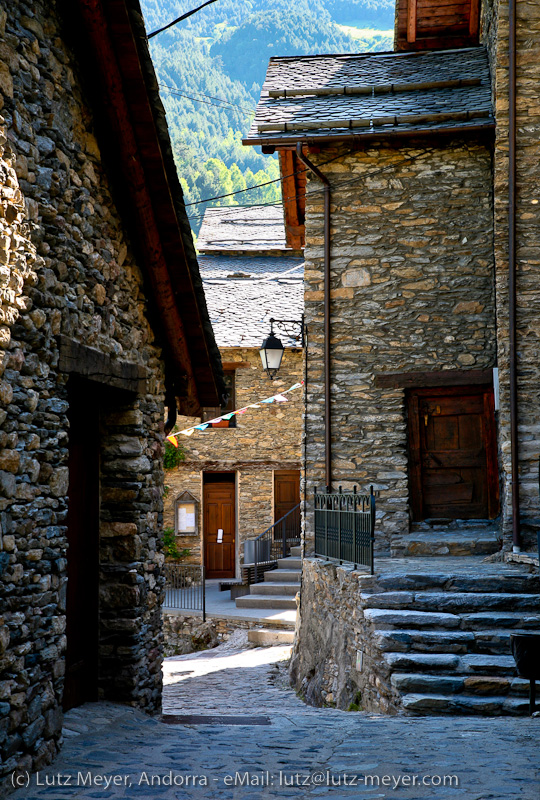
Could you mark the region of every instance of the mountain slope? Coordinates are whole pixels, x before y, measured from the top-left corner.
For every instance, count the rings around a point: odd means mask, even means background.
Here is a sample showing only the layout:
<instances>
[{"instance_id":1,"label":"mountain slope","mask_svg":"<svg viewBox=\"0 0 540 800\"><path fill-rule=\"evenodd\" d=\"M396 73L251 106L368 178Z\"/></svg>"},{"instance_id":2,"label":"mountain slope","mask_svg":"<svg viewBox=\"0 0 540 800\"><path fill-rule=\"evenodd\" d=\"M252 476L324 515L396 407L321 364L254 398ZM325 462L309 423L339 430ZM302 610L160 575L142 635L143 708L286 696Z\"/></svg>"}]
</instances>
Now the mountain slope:
<instances>
[{"instance_id":1,"label":"mountain slope","mask_svg":"<svg viewBox=\"0 0 540 800\"><path fill-rule=\"evenodd\" d=\"M262 155L257 148L243 148L241 139L249 127L270 56L331 52L356 52L374 49L391 49L391 36L383 34L393 26L393 2L389 0L296 0L292 9L290 0L218 0L191 17L152 39L150 45L169 124L175 157L188 203L193 228L197 233L205 206L275 202L281 198L279 183L206 203L199 201L276 179L279 173L275 157ZM148 32L154 31L197 5L200 0L141 0ZM363 30L372 27L379 28L378 34Z\"/></svg>"}]
</instances>

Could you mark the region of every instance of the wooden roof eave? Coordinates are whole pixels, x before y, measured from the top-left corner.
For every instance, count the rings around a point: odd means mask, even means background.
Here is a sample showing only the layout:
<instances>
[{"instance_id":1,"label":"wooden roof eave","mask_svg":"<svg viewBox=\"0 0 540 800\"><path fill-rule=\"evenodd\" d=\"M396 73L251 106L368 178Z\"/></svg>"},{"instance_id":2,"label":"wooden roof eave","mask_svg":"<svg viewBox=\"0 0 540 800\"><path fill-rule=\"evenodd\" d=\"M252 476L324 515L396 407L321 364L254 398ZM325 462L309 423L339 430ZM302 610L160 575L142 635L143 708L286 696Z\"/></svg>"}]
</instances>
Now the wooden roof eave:
<instances>
[{"instance_id":1,"label":"wooden roof eave","mask_svg":"<svg viewBox=\"0 0 540 800\"><path fill-rule=\"evenodd\" d=\"M363 142L372 142L376 140L393 140L453 135L458 136L466 136L482 134L494 135L495 127L495 120L490 120L472 125L456 125L442 126L435 128L423 128L402 130L396 129L366 133L351 133L339 132L317 135L316 136L294 132L282 137L268 137L246 138L241 141L244 146L259 146L278 149L288 149L295 148L298 142L311 146L315 146L325 143L355 142L359 144Z\"/></svg>"},{"instance_id":2,"label":"wooden roof eave","mask_svg":"<svg viewBox=\"0 0 540 800\"><path fill-rule=\"evenodd\" d=\"M194 286L193 271L199 274L194 251L190 254L195 263L190 266L181 225L185 210L171 184L171 164L166 165L157 127L155 112L148 86L148 66L144 71L127 3L131 0L79 0L79 8L95 62L96 75L102 91L101 97L127 189L143 262L142 266L158 312L167 352L173 368L173 384L185 387L179 398L182 413L198 416L203 406L219 405L221 390L221 367L218 350L212 335L201 283L200 291Z\"/></svg>"}]
</instances>

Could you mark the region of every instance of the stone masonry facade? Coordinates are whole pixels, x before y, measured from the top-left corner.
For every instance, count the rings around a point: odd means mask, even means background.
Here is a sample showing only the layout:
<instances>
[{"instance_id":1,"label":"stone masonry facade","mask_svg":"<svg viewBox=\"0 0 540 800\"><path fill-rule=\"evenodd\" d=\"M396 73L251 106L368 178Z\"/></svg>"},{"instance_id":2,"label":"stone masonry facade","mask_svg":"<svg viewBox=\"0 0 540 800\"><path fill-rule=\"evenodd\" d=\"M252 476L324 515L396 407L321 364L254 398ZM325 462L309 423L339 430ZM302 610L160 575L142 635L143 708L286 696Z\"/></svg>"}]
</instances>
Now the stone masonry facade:
<instances>
[{"instance_id":1,"label":"stone masonry facade","mask_svg":"<svg viewBox=\"0 0 540 800\"><path fill-rule=\"evenodd\" d=\"M520 496L520 515L524 547L536 547L536 531L540 523L538 472L540 421L540 379L537 354L540 347L538 276L540 265L540 221L538 189L540 177L539 141L540 125L540 107L538 97L540 70L540 3L517 3L516 36L517 58L517 164L516 187L517 289L517 360ZM497 342L501 392L500 438L501 444L501 493L504 534L507 540L511 542L511 482L509 412L508 343L509 337L508 292L508 3L495 1L483 3L484 29L483 38L490 58L497 126L493 162L494 222L494 247L497 308Z\"/></svg>"},{"instance_id":2,"label":"stone masonry facade","mask_svg":"<svg viewBox=\"0 0 540 800\"><path fill-rule=\"evenodd\" d=\"M474 141L453 140L436 143L412 142L394 147L375 143L357 151L337 144L311 156L331 182L331 372L334 487L368 489L371 483L378 493L376 545L378 551L388 550L391 536L409 531L407 430L404 389L377 388L376 376L391 373L448 370L488 369L496 365L496 349L490 148ZM307 497L324 484L323 297L323 218L322 193L309 193L320 186L313 179L307 193L306 221L305 310L310 343L307 373ZM308 513L307 530L308 550L312 523Z\"/></svg>"},{"instance_id":3,"label":"stone masonry facade","mask_svg":"<svg viewBox=\"0 0 540 800\"><path fill-rule=\"evenodd\" d=\"M159 710L161 694L161 591L159 535L162 525L162 459L164 368L148 319L141 274L111 193L74 57L64 42L52 3L36 1L0 3L0 299L0 585L5 602L0 612L0 773L3 778L16 768L36 771L52 760L60 744L65 661L68 478L68 374L59 370L59 334L81 342L113 360L130 362L146 370L146 391L120 403L103 403L101 411L100 639L99 697L123 701L148 711Z\"/></svg>"},{"instance_id":4,"label":"stone masonry facade","mask_svg":"<svg viewBox=\"0 0 540 800\"><path fill-rule=\"evenodd\" d=\"M201 563L203 521L202 517L203 479L204 472L236 472L237 515L236 560L238 569L243 553L243 542L261 533L274 522L273 511L274 470L301 470L301 454L303 390L301 388L289 394L287 403L266 405L237 416L237 428L197 430L191 437L178 437L186 455L185 461L175 468L166 472L165 483L168 488L164 516L164 527L174 528L174 500L187 489L199 502L198 537L177 537L178 546L191 551L186 563ZM235 370L236 389L235 408L240 408L289 388L303 379L303 351L286 349L279 372L271 382L262 368L258 350L254 348L219 348L224 364L238 363L239 367ZM194 424L193 418L179 417L177 424L179 430Z\"/></svg>"}]
</instances>

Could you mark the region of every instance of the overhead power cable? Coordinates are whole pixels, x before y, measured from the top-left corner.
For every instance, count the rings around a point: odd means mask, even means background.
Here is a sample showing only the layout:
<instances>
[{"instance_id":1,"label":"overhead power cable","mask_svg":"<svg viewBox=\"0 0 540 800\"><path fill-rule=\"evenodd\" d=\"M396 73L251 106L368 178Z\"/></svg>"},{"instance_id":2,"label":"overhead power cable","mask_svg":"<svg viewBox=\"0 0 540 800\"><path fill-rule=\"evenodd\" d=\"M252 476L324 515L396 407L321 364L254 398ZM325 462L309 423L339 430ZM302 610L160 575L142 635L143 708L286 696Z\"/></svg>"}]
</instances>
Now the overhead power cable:
<instances>
[{"instance_id":1,"label":"overhead power cable","mask_svg":"<svg viewBox=\"0 0 540 800\"><path fill-rule=\"evenodd\" d=\"M357 182L381 173L405 163L412 162L416 160L428 152L423 150L420 154L403 159L402 161L393 163L381 168L341 182L334 188L340 188L349 184ZM256 203L241 205L220 207L216 207L226 215L233 216L236 212L238 208L248 208L265 206L279 206L297 200L300 195L293 195L285 200L268 203ZM274 180L241 190L224 195L218 198L210 198L185 205L188 206L202 204L217 199L234 195L240 192L244 192L282 180L282 177ZM306 196L310 196L323 193L324 189L315 189L305 193ZM320 168L343 156L340 153L338 156L318 165ZM195 220L204 218L204 214L188 216L188 220ZM283 177L285 178L308 171L304 169Z\"/></svg>"},{"instance_id":2,"label":"overhead power cable","mask_svg":"<svg viewBox=\"0 0 540 800\"><path fill-rule=\"evenodd\" d=\"M210 4L216 2L216 0L209 0L198 7L187 12L166 25L161 28L154 31L147 36L148 40L152 38L162 32L166 30L180 22L189 17Z\"/></svg>"},{"instance_id":3,"label":"overhead power cable","mask_svg":"<svg viewBox=\"0 0 540 800\"><path fill-rule=\"evenodd\" d=\"M230 106L241 110L252 116L256 112L252 109L249 109L238 104L215 97L207 95L201 92L197 92L197 94L201 94L203 98L209 98L205 100L186 94L175 88L159 83L159 86L167 90L172 94L176 95L199 102L218 107ZM209 102L213 100L219 102Z\"/></svg>"},{"instance_id":4,"label":"overhead power cable","mask_svg":"<svg viewBox=\"0 0 540 800\"><path fill-rule=\"evenodd\" d=\"M198 205L217 200L222 199L269 185L280 182L288 178L307 172L307 168L305 167L287 175L283 176L249 187L206 199L185 204L186 208L194 205ZM319 166L324 166L342 157L340 153Z\"/></svg>"}]
</instances>

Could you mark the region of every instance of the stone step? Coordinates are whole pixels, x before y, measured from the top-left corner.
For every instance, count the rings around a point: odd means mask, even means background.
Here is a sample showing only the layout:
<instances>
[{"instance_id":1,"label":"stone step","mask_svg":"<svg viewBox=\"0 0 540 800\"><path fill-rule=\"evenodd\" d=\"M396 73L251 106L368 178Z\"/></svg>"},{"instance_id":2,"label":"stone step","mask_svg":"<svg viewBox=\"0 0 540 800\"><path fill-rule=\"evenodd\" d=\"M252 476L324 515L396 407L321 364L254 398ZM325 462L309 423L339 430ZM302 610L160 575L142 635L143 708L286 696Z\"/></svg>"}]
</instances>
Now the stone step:
<instances>
[{"instance_id":1,"label":"stone step","mask_svg":"<svg viewBox=\"0 0 540 800\"><path fill-rule=\"evenodd\" d=\"M384 652L456 653L457 654L475 653L510 654L510 630L487 630L479 631L453 630L400 630L375 630L375 636L378 647Z\"/></svg>"},{"instance_id":2,"label":"stone step","mask_svg":"<svg viewBox=\"0 0 540 800\"><path fill-rule=\"evenodd\" d=\"M500 551L500 541L498 531L491 529L486 530L457 531L423 532L417 532L404 536L393 538L391 544L391 557L418 557L465 556L488 555Z\"/></svg>"},{"instance_id":3,"label":"stone step","mask_svg":"<svg viewBox=\"0 0 540 800\"><path fill-rule=\"evenodd\" d=\"M364 612L365 618L377 629L383 629L402 628L409 629L416 628L459 629L461 622L460 616L454 614L405 610L401 609L387 609L367 608Z\"/></svg>"},{"instance_id":4,"label":"stone step","mask_svg":"<svg viewBox=\"0 0 540 800\"><path fill-rule=\"evenodd\" d=\"M514 678L507 676L432 675L423 673L394 673L391 678L392 685L400 692L404 694L433 694L437 695L456 694L469 694L475 696L498 696L509 695L523 697L528 697L529 687L529 681L519 678ZM540 693L540 682L535 683Z\"/></svg>"},{"instance_id":5,"label":"stone step","mask_svg":"<svg viewBox=\"0 0 540 800\"><path fill-rule=\"evenodd\" d=\"M496 675L500 677L504 675L515 677L516 673L516 668L513 656L509 655L471 654L460 656L453 654L431 653L385 653L383 658L392 671L413 672L436 671L439 675L450 673L477 675Z\"/></svg>"},{"instance_id":6,"label":"stone step","mask_svg":"<svg viewBox=\"0 0 540 800\"><path fill-rule=\"evenodd\" d=\"M278 569L285 569L302 570L302 560L301 558L289 556L290 557L278 559Z\"/></svg>"},{"instance_id":7,"label":"stone step","mask_svg":"<svg viewBox=\"0 0 540 800\"><path fill-rule=\"evenodd\" d=\"M540 594L540 582L538 574L515 573L511 571L507 574L500 574L495 571L486 573L486 564L481 561L482 573L475 575L473 566L470 574L465 574L435 571L401 572L384 573L372 576L359 576L359 585L362 591L368 593L374 593L407 591L412 592L429 591L477 593L534 594Z\"/></svg>"},{"instance_id":8,"label":"stone step","mask_svg":"<svg viewBox=\"0 0 540 800\"><path fill-rule=\"evenodd\" d=\"M288 595L247 595L236 599L236 604L237 608L291 609L296 610L296 601L294 596Z\"/></svg>"},{"instance_id":9,"label":"stone step","mask_svg":"<svg viewBox=\"0 0 540 800\"><path fill-rule=\"evenodd\" d=\"M296 583L300 582L301 576L301 570L275 569L277 570L270 570L264 573L264 582L291 582Z\"/></svg>"},{"instance_id":10,"label":"stone step","mask_svg":"<svg viewBox=\"0 0 540 800\"><path fill-rule=\"evenodd\" d=\"M302 554L302 547L303 546L299 545L298 546L294 546L290 548L290 555L293 557L301 558Z\"/></svg>"},{"instance_id":11,"label":"stone step","mask_svg":"<svg viewBox=\"0 0 540 800\"><path fill-rule=\"evenodd\" d=\"M514 716L528 714L528 700L524 698L501 696L490 696L480 697L458 694L451 695L421 694L405 694L402 698L403 708L406 714L415 715L443 714L492 716L499 715L509 715Z\"/></svg>"},{"instance_id":12,"label":"stone step","mask_svg":"<svg viewBox=\"0 0 540 800\"><path fill-rule=\"evenodd\" d=\"M262 647L285 645L293 644L295 634L293 630L266 629L252 629L248 631L248 641L253 644Z\"/></svg>"},{"instance_id":13,"label":"stone step","mask_svg":"<svg viewBox=\"0 0 540 800\"><path fill-rule=\"evenodd\" d=\"M540 613L532 611L510 612L512 611L491 611L487 612L479 612L461 615L461 625L464 629L471 630L483 630L488 628L511 629L518 629L522 628L529 632L536 632L540 633Z\"/></svg>"},{"instance_id":14,"label":"stone step","mask_svg":"<svg viewBox=\"0 0 540 800\"><path fill-rule=\"evenodd\" d=\"M536 612L540 615L540 595L530 594L483 593L479 592L424 592L384 592L373 594L360 594L362 602L367 608L378 608L395 609L404 608L408 610L433 611L451 613L464 613L477 611L502 610L530 610Z\"/></svg>"},{"instance_id":15,"label":"stone step","mask_svg":"<svg viewBox=\"0 0 540 800\"><path fill-rule=\"evenodd\" d=\"M250 595L295 595L300 589L300 583L290 582L285 582L281 583L275 582L263 582L265 583L252 584L250 587Z\"/></svg>"}]
</instances>

